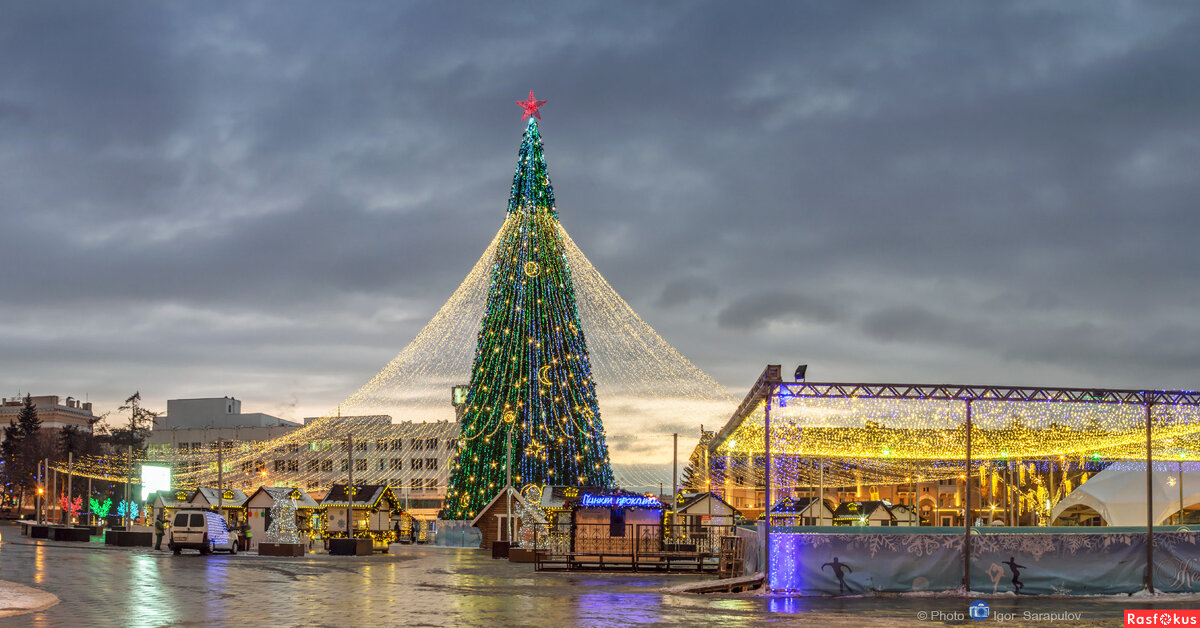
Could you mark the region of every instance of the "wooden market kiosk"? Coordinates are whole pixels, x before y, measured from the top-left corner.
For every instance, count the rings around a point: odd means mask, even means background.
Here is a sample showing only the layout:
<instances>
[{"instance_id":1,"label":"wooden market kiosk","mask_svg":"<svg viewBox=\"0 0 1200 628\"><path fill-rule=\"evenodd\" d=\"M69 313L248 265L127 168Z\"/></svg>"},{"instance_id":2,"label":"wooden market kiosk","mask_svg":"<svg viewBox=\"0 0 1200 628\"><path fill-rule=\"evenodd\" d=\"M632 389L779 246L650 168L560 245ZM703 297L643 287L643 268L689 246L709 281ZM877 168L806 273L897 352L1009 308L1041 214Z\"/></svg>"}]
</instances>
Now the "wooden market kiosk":
<instances>
[{"instance_id":1,"label":"wooden market kiosk","mask_svg":"<svg viewBox=\"0 0 1200 628\"><path fill-rule=\"evenodd\" d=\"M395 540L394 521L404 512L389 485L355 485L349 488L344 484L334 484L319 505L325 509L325 538L347 538L347 516L351 518L354 538L371 538L373 550L386 552L388 544Z\"/></svg>"},{"instance_id":2,"label":"wooden market kiosk","mask_svg":"<svg viewBox=\"0 0 1200 628\"><path fill-rule=\"evenodd\" d=\"M232 526L240 525L245 516L245 503L247 499L245 492L239 489L227 489L223 491L210 487L199 487L189 497L189 506L210 509L216 511Z\"/></svg>"},{"instance_id":3,"label":"wooden market kiosk","mask_svg":"<svg viewBox=\"0 0 1200 628\"><path fill-rule=\"evenodd\" d=\"M272 524L272 509L282 500L292 500L296 506L296 527L303 543L310 546L321 525L322 506L304 491L298 488L263 486L253 493L246 502L246 509L252 534L249 550L255 550L258 544L266 541L266 532Z\"/></svg>"},{"instance_id":4,"label":"wooden market kiosk","mask_svg":"<svg viewBox=\"0 0 1200 628\"><path fill-rule=\"evenodd\" d=\"M153 526L155 519L160 513L168 523L173 520L173 515L176 509L191 507L190 499L191 493L185 490L162 490L155 493L153 498L149 503L151 510L151 514L148 525Z\"/></svg>"},{"instance_id":5,"label":"wooden market kiosk","mask_svg":"<svg viewBox=\"0 0 1200 628\"><path fill-rule=\"evenodd\" d=\"M660 551L662 546L663 504L657 498L620 491L604 493L582 493L572 507L572 521L575 531L571 550L577 554L632 554L637 550Z\"/></svg>"}]
</instances>

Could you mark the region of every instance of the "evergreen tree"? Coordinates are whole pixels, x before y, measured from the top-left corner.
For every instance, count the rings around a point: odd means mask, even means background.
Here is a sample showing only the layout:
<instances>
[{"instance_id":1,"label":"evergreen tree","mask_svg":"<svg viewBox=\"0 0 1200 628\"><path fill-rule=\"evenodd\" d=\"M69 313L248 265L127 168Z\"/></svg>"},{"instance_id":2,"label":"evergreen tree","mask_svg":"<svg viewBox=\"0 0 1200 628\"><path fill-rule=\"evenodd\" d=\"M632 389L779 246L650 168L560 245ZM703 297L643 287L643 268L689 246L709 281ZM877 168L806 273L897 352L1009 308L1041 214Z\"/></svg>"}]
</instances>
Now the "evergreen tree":
<instances>
[{"instance_id":1,"label":"evergreen tree","mask_svg":"<svg viewBox=\"0 0 1200 628\"><path fill-rule=\"evenodd\" d=\"M457 461L452 469L443 516L452 519L471 519L505 486L506 438L511 430L513 485L544 484L609 487L614 484L584 333L579 320L571 274L566 261L554 197L537 122L537 108L543 101L534 101L531 93L529 103L521 103L530 118L521 143L509 199L507 219L502 227L470 381L470 389L462 420Z\"/></svg>"},{"instance_id":2,"label":"evergreen tree","mask_svg":"<svg viewBox=\"0 0 1200 628\"><path fill-rule=\"evenodd\" d=\"M33 493L36 488L36 476L38 464L43 457L44 449L41 436L41 422L30 395L26 394L22 407L15 422L11 422L5 429L5 440L0 451L4 465L4 474L9 490L17 495L18 509L27 493Z\"/></svg>"},{"instance_id":3,"label":"evergreen tree","mask_svg":"<svg viewBox=\"0 0 1200 628\"><path fill-rule=\"evenodd\" d=\"M705 467L705 463L708 459L705 450L714 436L714 432L702 430L699 441L689 458L687 465L682 472L679 486L681 491L700 492L709 490L708 481L708 471Z\"/></svg>"},{"instance_id":4,"label":"evergreen tree","mask_svg":"<svg viewBox=\"0 0 1200 628\"><path fill-rule=\"evenodd\" d=\"M141 406L140 390L125 400L125 405L118 407L119 412L129 411L129 421L126 427L108 429L112 444L122 450L131 446L136 450L144 449L145 440L149 437L154 418L158 417L161 413L148 410Z\"/></svg>"}]
</instances>

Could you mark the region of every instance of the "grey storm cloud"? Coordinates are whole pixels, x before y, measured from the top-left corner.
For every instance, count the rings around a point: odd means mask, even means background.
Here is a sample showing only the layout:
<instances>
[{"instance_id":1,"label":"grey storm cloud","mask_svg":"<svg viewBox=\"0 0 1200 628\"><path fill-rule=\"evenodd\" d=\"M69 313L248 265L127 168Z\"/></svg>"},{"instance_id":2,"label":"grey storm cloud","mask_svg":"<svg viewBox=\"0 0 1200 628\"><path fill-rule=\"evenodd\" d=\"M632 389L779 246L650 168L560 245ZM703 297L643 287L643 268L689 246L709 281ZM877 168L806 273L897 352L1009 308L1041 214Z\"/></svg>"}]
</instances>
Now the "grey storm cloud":
<instances>
[{"instance_id":1,"label":"grey storm cloud","mask_svg":"<svg viewBox=\"0 0 1200 628\"><path fill-rule=\"evenodd\" d=\"M753 296L736 301L725 308L717 316L718 325L726 328L740 330L754 330L765 326L773 322L804 322L829 323L835 321L839 314L839 307L818 298L797 294L775 293L767 293Z\"/></svg>"},{"instance_id":2,"label":"grey storm cloud","mask_svg":"<svg viewBox=\"0 0 1200 628\"><path fill-rule=\"evenodd\" d=\"M323 412L363 382L409 342L464 277L500 226L522 127L514 102L532 89L548 101L541 126L563 225L616 290L671 343L739 397L769 361L808 362L813 376L838 380L957 379L1036 383L1194 388L1200 373L1200 290L1196 292L1200 142L1200 8L1187 3L924 3L890 6L795 2L746 7L714 2L524 4L504 6L379 2L148 3L7 3L0 31L0 212L6 235L0 254L0 388L80 396L113 408L134 389L161 408L169 397L234 394L250 408L292 408L296 416Z\"/></svg>"}]
</instances>

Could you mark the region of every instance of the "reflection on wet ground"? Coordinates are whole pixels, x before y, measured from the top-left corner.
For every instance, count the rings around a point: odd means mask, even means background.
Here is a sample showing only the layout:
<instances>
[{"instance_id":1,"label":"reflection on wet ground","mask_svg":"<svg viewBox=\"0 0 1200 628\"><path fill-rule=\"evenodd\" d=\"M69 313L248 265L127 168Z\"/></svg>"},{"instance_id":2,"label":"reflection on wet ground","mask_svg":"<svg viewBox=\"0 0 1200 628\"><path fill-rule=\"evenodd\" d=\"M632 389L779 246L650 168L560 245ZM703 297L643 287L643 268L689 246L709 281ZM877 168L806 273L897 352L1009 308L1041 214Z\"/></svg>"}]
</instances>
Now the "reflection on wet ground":
<instances>
[{"instance_id":1,"label":"reflection on wet ground","mask_svg":"<svg viewBox=\"0 0 1200 628\"><path fill-rule=\"evenodd\" d=\"M970 598L952 596L902 597L797 598L756 593L732 595L690 595L663 592L696 576L663 576L533 573L531 566L491 560L483 551L422 547L404 548L397 554L355 558L312 555L302 558L269 558L250 555L180 556L148 550L31 542L23 539L0 546L0 578L49 591L59 596L62 603L44 611L0 620L0 626L227 626L248 625L287 626L477 626L748 625L899 626L975 623L965 616ZM1008 614L1006 625L1121 626L1120 610L1150 606L1137 598L1067 598L988 597L994 615ZM1155 608L1199 608L1200 596L1153 601ZM1026 613L1079 613L1078 619L1051 622L1025 621Z\"/></svg>"}]
</instances>

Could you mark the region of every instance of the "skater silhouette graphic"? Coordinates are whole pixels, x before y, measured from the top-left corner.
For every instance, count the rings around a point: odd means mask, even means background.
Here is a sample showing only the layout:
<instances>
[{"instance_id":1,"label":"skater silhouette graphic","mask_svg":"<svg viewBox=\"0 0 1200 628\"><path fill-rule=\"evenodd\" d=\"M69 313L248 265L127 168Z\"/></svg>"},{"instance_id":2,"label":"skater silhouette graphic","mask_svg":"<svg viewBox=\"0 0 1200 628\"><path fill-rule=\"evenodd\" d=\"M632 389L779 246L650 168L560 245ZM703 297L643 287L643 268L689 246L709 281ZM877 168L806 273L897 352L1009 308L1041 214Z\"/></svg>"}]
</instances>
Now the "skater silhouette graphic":
<instances>
[{"instance_id":1,"label":"skater silhouette graphic","mask_svg":"<svg viewBox=\"0 0 1200 628\"><path fill-rule=\"evenodd\" d=\"M1015 557L1010 556L1010 560L1002 563L1008 565L1012 572L1012 582L1016 593L1020 593L1020 592L1024 585L1019 579L1020 573L1020 569L1028 568L1015 562Z\"/></svg>"},{"instance_id":2,"label":"skater silhouette graphic","mask_svg":"<svg viewBox=\"0 0 1200 628\"><path fill-rule=\"evenodd\" d=\"M844 575L843 570L851 572L854 570L844 563L839 562L838 558L834 557L832 561L822 564L822 571L826 566L830 566L838 580L839 584L839 594L847 592L851 590L844 580Z\"/></svg>"}]
</instances>

